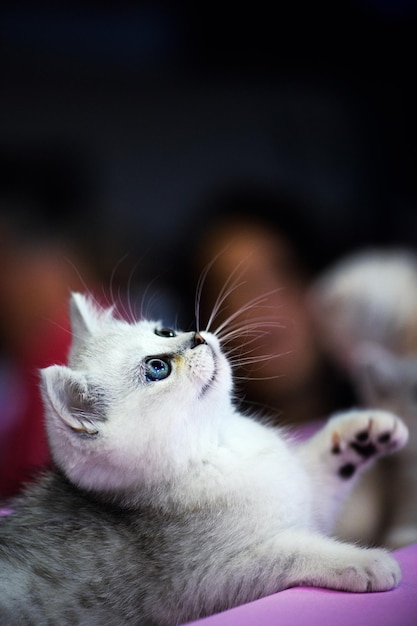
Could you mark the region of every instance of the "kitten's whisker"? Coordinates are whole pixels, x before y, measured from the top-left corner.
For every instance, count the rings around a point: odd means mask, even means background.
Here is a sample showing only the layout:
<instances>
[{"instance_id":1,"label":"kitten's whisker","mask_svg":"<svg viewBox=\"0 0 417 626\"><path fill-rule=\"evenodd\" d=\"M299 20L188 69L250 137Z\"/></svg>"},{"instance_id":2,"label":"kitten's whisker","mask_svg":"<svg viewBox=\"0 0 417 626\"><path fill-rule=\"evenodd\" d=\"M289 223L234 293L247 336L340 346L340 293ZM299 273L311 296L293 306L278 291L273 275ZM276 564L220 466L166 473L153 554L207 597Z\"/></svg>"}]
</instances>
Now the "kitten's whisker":
<instances>
[{"instance_id":1,"label":"kitten's whisker","mask_svg":"<svg viewBox=\"0 0 417 626\"><path fill-rule=\"evenodd\" d=\"M251 351L247 351L241 356L237 355L233 355L229 357L231 362L235 365L239 366L240 365L252 363L258 363L272 360L278 358L282 357L284 353L275 354L253 355L253 353L251 357Z\"/></svg>"},{"instance_id":2,"label":"kitten's whisker","mask_svg":"<svg viewBox=\"0 0 417 626\"><path fill-rule=\"evenodd\" d=\"M146 286L143 291L141 299L140 308L140 314L141 318L145 318L146 319L150 317L149 313L153 304L156 300L157 294L155 290L150 294L151 287L155 283L157 279L155 278L147 282Z\"/></svg>"},{"instance_id":3,"label":"kitten's whisker","mask_svg":"<svg viewBox=\"0 0 417 626\"><path fill-rule=\"evenodd\" d=\"M214 304L211 314L205 328L208 332L214 320L225 301L233 291L244 284L245 282L240 282L245 270L242 267L248 260L253 253L249 253L245 258L240 261L228 277L225 283L219 293ZM229 244L222 249L206 267L199 279L197 287L196 308L196 315L199 310L201 299L202 288L208 273L220 256L225 253L230 244Z\"/></svg>"},{"instance_id":4,"label":"kitten's whisker","mask_svg":"<svg viewBox=\"0 0 417 626\"><path fill-rule=\"evenodd\" d=\"M75 336L72 332L72 330L66 327L61 324L56 322L57 321L53 319L48 317L42 319L49 324L53 325L56 328L63 331L64 333L68 335Z\"/></svg>"},{"instance_id":5,"label":"kitten's whisker","mask_svg":"<svg viewBox=\"0 0 417 626\"><path fill-rule=\"evenodd\" d=\"M131 288L133 280L133 276L142 260L140 257L135 263L129 272L129 276L127 286L127 302L128 312L130 316L130 321L135 321L137 316L136 315L136 307L137 301L135 301L135 307L132 306L131 295Z\"/></svg>"},{"instance_id":6,"label":"kitten's whisker","mask_svg":"<svg viewBox=\"0 0 417 626\"><path fill-rule=\"evenodd\" d=\"M200 310L202 291L208 274L211 269L216 261L219 257L227 248L227 246L220 252L209 262L201 273L197 283L196 291L195 308L196 328L198 332L200 329ZM210 319L209 322L206 326L206 330L209 330Z\"/></svg>"},{"instance_id":7,"label":"kitten's whisker","mask_svg":"<svg viewBox=\"0 0 417 626\"><path fill-rule=\"evenodd\" d=\"M241 281L243 270L237 275L237 271L243 262L243 260L229 276L226 282L223 286L218 295L215 302L207 325L206 330L209 330L214 320L219 313L223 305L226 301L229 296L235 291L246 284L246 281Z\"/></svg>"},{"instance_id":8,"label":"kitten's whisker","mask_svg":"<svg viewBox=\"0 0 417 626\"><path fill-rule=\"evenodd\" d=\"M249 364L249 362L258 362L269 361L277 357L279 355L262 355L254 353L248 349L240 354L237 353L233 354L228 354L229 361L233 367L237 367L243 365Z\"/></svg>"},{"instance_id":9,"label":"kitten's whisker","mask_svg":"<svg viewBox=\"0 0 417 626\"><path fill-rule=\"evenodd\" d=\"M283 322L283 318L279 318L275 315L271 316L261 315L257 317L251 317L244 320L235 319L228 323L227 325L222 323L222 326L227 326L231 329L238 328L243 332L244 332L246 328L249 328L255 325L258 326L263 325L264 327L273 326L286 326ZM221 328L220 332L216 331L216 336L220 336L223 331L223 328ZM241 309L238 313L241 314Z\"/></svg>"},{"instance_id":10,"label":"kitten's whisker","mask_svg":"<svg viewBox=\"0 0 417 626\"><path fill-rule=\"evenodd\" d=\"M270 361L273 359L279 358L281 355L269 355L264 357L258 356L248 357L240 359L235 359L237 360L231 359L231 364L233 368L239 368L243 366L259 364Z\"/></svg>"},{"instance_id":11,"label":"kitten's whisker","mask_svg":"<svg viewBox=\"0 0 417 626\"><path fill-rule=\"evenodd\" d=\"M122 298L121 291L121 285L118 285L117 290L117 298L116 302L121 314L122 314L123 318L129 319L128 316L128 312L126 308L126 304L124 298Z\"/></svg>"},{"instance_id":12,"label":"kitten's whisker","mask_svg":"<svg viewBox=\"0 0 417 626\"><path fill-rule=\"evenodd\" d=\"M86 293L90 295L91 298L90 290L92 288L88 286L86 281L82 275L80 271L75 264L69 257L65 256L64 255L64 260L69 264L74 271L76 275L83 287Z\"/></svg>"},{"instance_id":13,"label":"kitten's whisker","mask_svg":"<svg viewBox=\"0 0 417 626\"><path fill-rule=\"evenodd\" d=\"M196 329L199 333L200 329L200 312L201 296L203 287L208 273L214 263L215 259L213 259L206 267L202 272L199 277L197 284L196 290L195 307L195 311Z\"/></svg>"},{"instance_id":14,"label":"kitten's whisker","mask_svg":"<svg viewBox=\"0 0 417 626\"><path fill-rule=\"evenodd\" d=\"M255 308L276 308L271 305L270 306L265 304L267 301L269 296L280 290L275 289L253 299L239 309L235 311L218 326L214 332L215 335L217 335L227 326L233 321L240 317L244 313ZM242 325L245 322L241 322Z\"/></svg>"},{"instance_id":15,"label":"kitten's whisker","mask_svg":"<svg viewBox=\"0 0 417 626\"><path fill-rule=\"evenodd\" d=\"M253 344L263 337L267 337L269 334L268 332L256 331L256 333L254 332L246 334L243 338L239 333L234 334L225 341L222 341L223 346L227 349L228 353L239 352L244 348ZM232 340L237 336L239 339L239 343L233 343Z\"/></svg>"},{"instance_id":16,"label":"kitten's whisker","mask_svg":"<svg viewBox=\"0 0 417 626\"><path fill-rule=\"evenodd\" d=\"M259 381L264 380L276 380L284 377L286 375L282 374L276 374L278 375L264 376L266 377L255 376L251 375L250 377L248 376L234 376L235 380L242 381L251 381L255 380Z\"/></svg>"},{"instance_id":17,"label":"kitten's whisker","mask_svg":"<svg viewBox=\"0 0 417 626\"><path fill-rule=\"evenodd\" d=\"M128 251L124 255L119 258L119 259L115 264L112 270L109 280L109 290L110 300L113 305L116 301L114 295L114 285L116 273L122 264L127 258L129 255ZM102 293L103 291L103 296L106 297L106 295L103 288Z\"/></svg>"},{"instance_id":18,"label":"kitten's whisker","mask_svg":"<svg viewBox=\"0 0 417 626\"><path fill-rule=\"evenodd\" d=\"M223 329L217 336L222 343L225 344L237 336L241 341L241 338L248 335L258 336L269 335L272 328L285 328L285 325L275 319L263 319L261 317L259 321L253 321L246 325L237 324L228 328Z\"/></svg>"},{"instance_id":19,"label":"kitten's whisker","mask_svg":"<svg viewBox=\"0 0 417 626\"><path fill-rule=\"evenodd\" d=\"M197 284L196 291L195 310L196 324L197 330L199 330L200 320L200 309L202 290L208 274L211 269L220 256L225 253L230 244L227 244L206 266L200 275ZM212 321L213 315L213 311L208 322L206 326L206 330L208 331ZM216 307L219 300L218 296L213 310L217 310ZM230 283L230 277L229 277L223 289ZM231 276L234 274L233 272Z\"/></svg>"},{"instance_id":20,"label":"kitten's whisker","mask_svg":"<svg viewBox=\"0 0 417 626\"><path fill-rule=\"evenodd\" d=\"M241 339L240 335L235 335L231 337L226 341L222 342L224 347L227 348L228 353L240 352L244 348L258 341L262 337L268 336L268 333L257 333L255 334L247 335L244 339L237 344L232 343L232 339L236 336Z\"/></svg>"},{"instance_id":21,"label":"kitten's whisker","mask_svg":"<svg viewBox=\"0 0 417 626\"><path fill-rule=\"evenodd\" d=\"M237 282L237 281L231 285L227 290L222 290L219 294L213 307L213 309L208 322L206 330L209 330L214 320L220 312L222 306L226 301L227 299L233 292L246 284L245 282Z\"/></svg>"}]
</instances>

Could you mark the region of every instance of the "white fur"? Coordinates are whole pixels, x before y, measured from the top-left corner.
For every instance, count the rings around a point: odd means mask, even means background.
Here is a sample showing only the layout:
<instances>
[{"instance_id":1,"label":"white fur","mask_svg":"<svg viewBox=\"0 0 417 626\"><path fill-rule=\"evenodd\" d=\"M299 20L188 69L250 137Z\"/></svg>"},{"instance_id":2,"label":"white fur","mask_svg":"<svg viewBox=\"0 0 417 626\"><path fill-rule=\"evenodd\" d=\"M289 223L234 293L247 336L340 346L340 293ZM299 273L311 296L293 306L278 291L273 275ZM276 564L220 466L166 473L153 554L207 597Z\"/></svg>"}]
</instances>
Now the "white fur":
<instances>
[{"instance_id":1,"label":"white fur","mask_svg":"<svg viewBox=\"0 0 417 626\"><path fill-rule=\"evenodd\" d=\"M68 367L51 366L42 372L48 435L54 459L72 482L86 489L112 494L130 505L144 502L153 506L189 510L206 508L209 521L211 511L224 502L224 514L218 518L216 531L209 522L210 530L221 544L235 546L235 552L242 553L242 567L256 569L259 563L276 563L281 583L272 577L263 583L262 594L297 584L312 584L356 591L390 589L398 583L400 576L398 565L386 552L378 550L364 550L337 542L324 535L331 532L341 502L355 481L342 479L339 474L340 465L353 460L358 472L369 463L351 450L350 443L365 428L376 441L379 434L388 430L392 435L392 450L404 446L408 431L394 415L381 412L357 411L336 417L309 442L298 445L279 430L268 427L238 412L232 401L232 379L230 367L215 335L202 331L205 342L193 347L194 333L179 333L174 337L161 337L154 333L159 324L147 321L131 324L114 318L111 311L99 311L92 302L77 294L72 301L72 321L75 338ZM162 380L147 381L145 375L146 357L168 355L171 362L171 374ZM213 606L216 594L222 594L221 577L214 577L210 584ZM335 437L341 444L342 452L336 456L331 450ZM377 452L381 454L389 450L382 447Z\"/></svg>"},{"instance_id":2,"label":"white fur","mask_svg":"<svg viewBox=\"0 0 417 626\"><path fill-rule=\"evenodd\" d=\"M328 270L316 281L309 296L311 308L319 333L319 337L332 356L345 365L349 365L351 350L363 342L377 343L397 352L406 352L413 348L409 343L417 338L417 332L412 327L417 327L417 257L409 250L380 250L374 249L361 252L343 259ZM413 346L417 351L417 343Z\"/></svg>"}]
</instances>

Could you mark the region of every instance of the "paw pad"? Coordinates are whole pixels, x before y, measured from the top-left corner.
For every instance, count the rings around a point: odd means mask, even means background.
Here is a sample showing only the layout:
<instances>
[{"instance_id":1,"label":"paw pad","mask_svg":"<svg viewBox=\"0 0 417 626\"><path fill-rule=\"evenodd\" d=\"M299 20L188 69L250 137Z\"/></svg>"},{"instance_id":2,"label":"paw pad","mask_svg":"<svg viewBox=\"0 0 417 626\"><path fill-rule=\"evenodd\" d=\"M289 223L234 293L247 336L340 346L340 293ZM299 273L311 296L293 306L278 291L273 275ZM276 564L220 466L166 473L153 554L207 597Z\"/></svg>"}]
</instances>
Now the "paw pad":
<instances>
[{"instance_id":1,"label":"paw pad","mask_svg":"<svg viewBox=\"0 0 417 626\"><path fill-rule=\"evenodd\" d=\"M378 442L381 443L387 443L390 441L391 437L391 433L387 432L382 434L378 437Z\"/></svg>"},{"instance_id":2,"label":"paw pad","mask_svg":"<svg viewBox=\"0 0 417 626\"><path fill-rule=\"evenodd\" d=\"M356 438L357 441L360 442L364 442L368 440L369 438L369 432L368 430L364 430L357 433Z\"/></svg>"},{"instance_id":3,"label":"paw pad","mask_svg":"<svg viewBox=\"0 0 417 626\"><path fill-rule=\"evenodd\" d=\"M366 466L372 459L394 451L401 448L406 443L408 436L407 428L401 420L393 414L385 411L374 411L363 410L359 411L352 411L333 418L330 423L332 428L330 446L330 451L336 462L336 471L341 478L346 480L351 478L362 466Z\"/></svg>"},{"instance_id":4,"label":"paw pad","mask_svg":"<svg viewBox=\"0 0 417 626\"><path fill-rule=\"evenodd\" d=\"M376 445L371 442L364 445L357 442L350 443L350 447L358 453L359 455L365 459L368 459L375 455L378 451Z\"/></svg>"},{"instance_id":5,"label":"paw pad","mask_svg":"<svg viewBox=\"0 0 417 626\"><path fill-rule=\"evenodd\" d=\"M352 463L347 463L339 468L338 473L340 477L344 479L348 479L352 477L356 471L356 466Z\"/></svg>"}]
</instances>

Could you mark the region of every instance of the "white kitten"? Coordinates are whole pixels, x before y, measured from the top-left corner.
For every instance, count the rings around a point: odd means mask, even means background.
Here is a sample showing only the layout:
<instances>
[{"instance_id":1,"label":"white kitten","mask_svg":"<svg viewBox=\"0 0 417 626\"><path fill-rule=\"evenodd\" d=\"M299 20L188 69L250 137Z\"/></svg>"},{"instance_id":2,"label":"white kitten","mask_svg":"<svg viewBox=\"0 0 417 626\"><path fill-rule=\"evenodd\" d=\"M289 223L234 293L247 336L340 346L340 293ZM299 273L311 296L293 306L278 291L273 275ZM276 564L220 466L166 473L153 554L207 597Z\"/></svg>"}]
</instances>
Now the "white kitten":
<instances>
[{"instance_id":1,"label":"white kitten","mask_svg":"<svg viewBox=\"0 0 417 626\"><path fill-rule=\"evenodd\" d=\"M68 367L52 366L42 371L48 435L56 467L14 502L14 513L0 523L0 622L10 624L30 623L135 624L179 624L295 585L312 585L357 592L389 590L398 584L401 574L397 563L385 550L360 548L330 538L340 506L359 474L379 456L400 449L407 441L407 428L394 414L378 410L352 411L334 417L309 442L297 443L281 432L238 412L233 403L231 370L217 337L209 332L178 332L148 321L131 324L115 318L111 310L101 310L85 297L74 293L71 305L73 340Z\"/></svg>"},{"instance_id":2,"label":"white kitten","mask_svg":"<svg viewBox=\"0 0 417 626\"><path fill-rule=\"evenodd\" d=\"M384 250L372 249L362 251L342 259L323 274L314 284L309 295L310 304L319 333L320 339L331 355L343 365L349 367L351 358L358 345L364 342L381 345L397 354L417 353L417 258L411 251L400 249Z\"/></svg>"}]
</instances>

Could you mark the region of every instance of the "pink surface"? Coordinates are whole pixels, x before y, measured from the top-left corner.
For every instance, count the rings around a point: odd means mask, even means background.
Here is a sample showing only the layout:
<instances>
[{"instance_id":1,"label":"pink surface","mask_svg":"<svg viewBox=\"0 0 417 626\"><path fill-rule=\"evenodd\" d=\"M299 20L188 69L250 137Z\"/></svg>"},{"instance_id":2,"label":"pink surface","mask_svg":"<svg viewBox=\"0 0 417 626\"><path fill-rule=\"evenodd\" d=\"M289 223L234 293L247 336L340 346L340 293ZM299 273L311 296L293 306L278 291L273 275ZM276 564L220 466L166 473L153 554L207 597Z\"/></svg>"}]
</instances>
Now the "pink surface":
<instances>
[{"instance_id":1,"label":"pink surface","mask_svg":"<svg viewBox=\"0 0 417 626\"><path fill-rule=\"evenodd\" d=\"M394 552L402 568L403 578L398 588L392 591L381 593L352 594L313 588L293 588L210 617L190 623L202 626L329 626L342 626L417 626L417 544Z\"/></svg>"}]
</instances>

